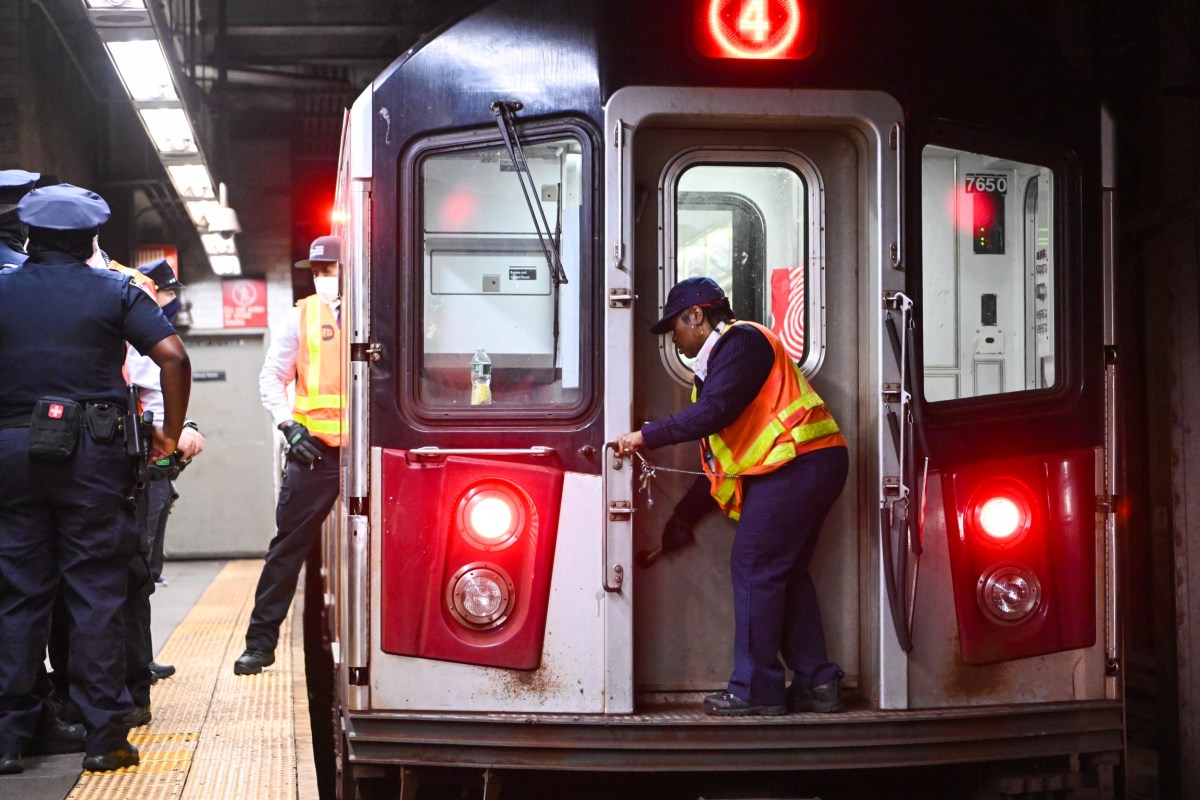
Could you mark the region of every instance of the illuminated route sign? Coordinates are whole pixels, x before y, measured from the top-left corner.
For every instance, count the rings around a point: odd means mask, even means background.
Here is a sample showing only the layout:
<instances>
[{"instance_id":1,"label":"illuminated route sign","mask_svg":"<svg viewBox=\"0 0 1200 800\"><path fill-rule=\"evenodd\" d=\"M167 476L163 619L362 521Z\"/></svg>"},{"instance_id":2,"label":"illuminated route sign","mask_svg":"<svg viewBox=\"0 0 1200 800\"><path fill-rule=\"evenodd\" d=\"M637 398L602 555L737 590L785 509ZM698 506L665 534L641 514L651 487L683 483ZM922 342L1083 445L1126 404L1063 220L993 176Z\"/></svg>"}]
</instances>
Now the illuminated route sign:
<instances>
[{"instance_id":1,"label":"illuminated route sign","mask_svg":"<svg viewBox=\"0 0 1200 800\"><path fill-rule=\"evenodd\" d=\"M796 60L808 57L815 47L816 27L810 3L803 0L694 0L696 47L702 55L713 58L776 60Z\"/></svg>"}]
</instances>

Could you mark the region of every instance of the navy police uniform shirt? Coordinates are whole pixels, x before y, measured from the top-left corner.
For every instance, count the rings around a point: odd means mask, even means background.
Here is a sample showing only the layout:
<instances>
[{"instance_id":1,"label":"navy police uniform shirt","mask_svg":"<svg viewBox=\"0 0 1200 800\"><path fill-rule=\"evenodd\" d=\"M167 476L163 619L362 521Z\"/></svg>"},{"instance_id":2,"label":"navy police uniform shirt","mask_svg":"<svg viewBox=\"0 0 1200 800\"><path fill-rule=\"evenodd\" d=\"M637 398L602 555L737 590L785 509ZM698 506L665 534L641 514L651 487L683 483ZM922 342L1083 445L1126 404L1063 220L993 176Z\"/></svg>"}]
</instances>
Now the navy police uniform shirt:
<instances>
[{"instance_id":1,"label":"navy police uniform shirt","mask_svg":"<svg viewBox=\"0 0 1200 800\"><path fill-rule=\"evenodd\" d=\"M0 241L0 268L15 266L20 266L27 258L26 254L11 247L1 239Z\"/></svg>"},{"instance_id":2,"label":"navy police uniform shirt","mask_svg":"<svg viewBox=\"0 0 1200 800\"><path fill-rule=\"evenodd\" d=\"M46 252L31 255L22 267L0 270L0 416L11 416L29 411L41 396L60 396L79 401L112 402L125 407L126 387L122 373L127 341L143 354L175 331L151 297L132 284L129 277L118 272L93 268L64 253Z\"/></svg>"}]
</instances>

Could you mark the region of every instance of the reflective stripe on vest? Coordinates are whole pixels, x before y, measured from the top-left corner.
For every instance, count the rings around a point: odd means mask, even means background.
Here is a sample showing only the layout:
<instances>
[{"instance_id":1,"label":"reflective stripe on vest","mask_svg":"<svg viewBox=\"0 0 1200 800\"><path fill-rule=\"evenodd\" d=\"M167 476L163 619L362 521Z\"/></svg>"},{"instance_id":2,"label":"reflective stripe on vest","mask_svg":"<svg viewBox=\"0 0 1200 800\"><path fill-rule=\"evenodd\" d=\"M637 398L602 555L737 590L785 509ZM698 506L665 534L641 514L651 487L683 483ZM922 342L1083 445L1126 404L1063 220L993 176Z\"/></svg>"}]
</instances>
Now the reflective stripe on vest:
<instances>
[{"instance_id":1,"label":"reflective stripe on vest","mask_svg":"<svg viewBox=\"0 0 1200 800\"><path fill-rule=\"evenodd\" d=\"M293 418L307 428L317 438L334 447L340 446L344 423L345 397L341 393L341 339L338 325L330 307L315 294L297 302L300 312L300 346L296 362L297 378Z\"/></svg>"},{"instance_id":2,"label":"reflective stripe on vest","mask_svg":"<svg viewBox=\"0 0 1200 800\"><path fill-rule=\"evenodd\" d=\"M734 519L740 518L743 488L735 476L751 476L774 471L805 452L831 446L846 445L838 426L819 395L814 391L775 335L765 327L753 322L735 322L722 328L721 335L734 325L750 325L763 333L773 350L774 364L760 391L734 422L721 431L708 437L701 443L703 467L710 480L712 495L727 515ZM698 398L693 387L693 403Z\"/></svg>"}]
</instances>

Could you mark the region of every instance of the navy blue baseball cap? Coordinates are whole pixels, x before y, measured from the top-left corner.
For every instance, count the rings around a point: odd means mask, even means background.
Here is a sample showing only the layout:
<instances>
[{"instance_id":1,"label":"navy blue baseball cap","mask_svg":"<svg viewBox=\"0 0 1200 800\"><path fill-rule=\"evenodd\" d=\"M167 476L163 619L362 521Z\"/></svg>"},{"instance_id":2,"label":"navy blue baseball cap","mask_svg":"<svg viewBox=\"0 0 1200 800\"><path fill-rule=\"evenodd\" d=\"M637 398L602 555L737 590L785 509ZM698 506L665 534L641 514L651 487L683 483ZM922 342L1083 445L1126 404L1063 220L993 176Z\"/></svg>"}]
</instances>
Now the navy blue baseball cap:
<instances>
[{"instance_id":1,"label":"navy blue baseball cap","mask_svg":"<svg viewBox=\"0 0 1200 800\"><path fill-rule=\"evenodd\" d=\"M728 305L727 297L719 285L713 279L703 276L685 278L675 285L669 292L662 318L650 328L651 333L662 334L669 332L673 327L675 318L682 312L694 306L708 307L723 304Z\"/></svg>"},{"instance_id":2,"label":"navy blue baseball cap","mask_svg":"<svg viewBox=\"0 0 1200 800\"><path fill-rule=\"evenodd\" d=\"M316 263L335 263L340 261L340 238L334 235L320 236L312 242L308 259L295 262L295 268L309 269Z\"/></svg>"},{"instance_id":3,"label":"navy blue baseball cap","mask_svg":"<svg viewBox=\"0 0 1200 800\"><path fill-rule=\"evenodd\" d=\"M140 272L148 276L155 284L156 291L177 291L186 287L179 280L166 259L161 259L136 267Z\"/></svg>"},{"instance_id":4,"label":"navy blue baseball cap","mask_svg":"<svg viewBox=\"0 0 1200 800\"><path fill-rule=\"evenodd\" d=\"M18 219L30 227L60 230L83 230L96 229L110 218L110 207L97 193L69 184L58 184L32 190L21 199L17 206Z\"/></svg>"},{"instance_id":5,"label":"navy blue baseball cap","mask_svg":"<svg viewBox=\"0 0 1200 800\"><path fill-rule=\"evenodd\" d=\"M0 170L0 205L7 205L16 204L34 185L41 177L40 173L32 172L20 169L12 169L8 170Z\"/></svg>"}]
</instances>

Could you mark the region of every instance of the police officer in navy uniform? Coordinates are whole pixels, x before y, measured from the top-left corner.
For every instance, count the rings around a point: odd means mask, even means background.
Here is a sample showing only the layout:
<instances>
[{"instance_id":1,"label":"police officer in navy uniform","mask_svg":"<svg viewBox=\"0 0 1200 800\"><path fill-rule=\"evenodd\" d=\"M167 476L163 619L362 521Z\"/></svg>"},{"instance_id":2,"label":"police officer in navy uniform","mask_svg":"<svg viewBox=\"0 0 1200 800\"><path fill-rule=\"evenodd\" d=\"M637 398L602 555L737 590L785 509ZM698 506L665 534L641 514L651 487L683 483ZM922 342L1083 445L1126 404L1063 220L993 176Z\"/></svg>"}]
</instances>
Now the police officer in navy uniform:
<instances>
[{"instance_id":1,"label":"police officer in navy uniform","mask_svg":"<svg viewBox=\"0 0 1200 800\"><path fill-rule=\"evenodd\" d=\"M153 461L174 452L184 419L190 386L190 363L181 341L152 298L119 273L91 268L84 262L93 252L93 239L111 212L102 197L68 184L32 190L18 203L18 217L29 228L29 257L21 267L0 270L0 643L0 775L23 772L22 756L34 734L42 703L31 690L45 649L56 588L68 612L70 696L80 709L87 732L83 768L94 772L139 764L138 750L127 740L129 724L121 720L134 710L125 683L124 635L120 611L126 597L126 563L139 546L133 499L135 467L123 438L132 425L120 425L128 393L121 372L127 340L161 367L165 412L164 428L153 432L148 458Z\"/></svg>"},{"instance_id":2,"label":"police officer in navy uniform","mask_svg":"<svg viewBox=\"0 0 1200 800\"><path fill-rule=\"evenodd\" d=\"M18 266L26 260L24 246L27 235L26 227L17 217L16 205L25 194L32 189L41 174L19 169L0 170L0 269L9 266Z\"/></svg>"}]
</instances>

